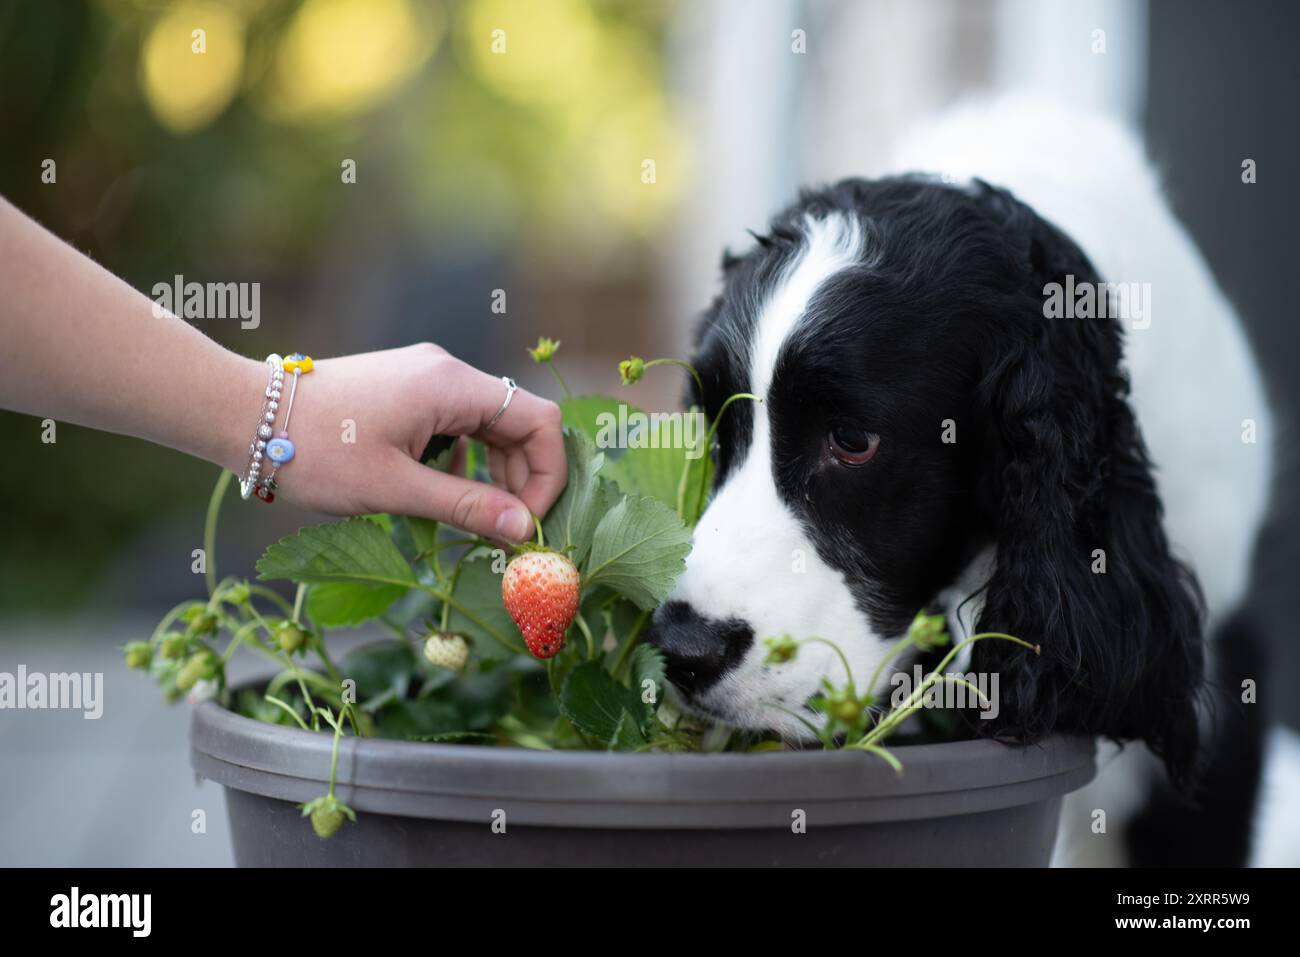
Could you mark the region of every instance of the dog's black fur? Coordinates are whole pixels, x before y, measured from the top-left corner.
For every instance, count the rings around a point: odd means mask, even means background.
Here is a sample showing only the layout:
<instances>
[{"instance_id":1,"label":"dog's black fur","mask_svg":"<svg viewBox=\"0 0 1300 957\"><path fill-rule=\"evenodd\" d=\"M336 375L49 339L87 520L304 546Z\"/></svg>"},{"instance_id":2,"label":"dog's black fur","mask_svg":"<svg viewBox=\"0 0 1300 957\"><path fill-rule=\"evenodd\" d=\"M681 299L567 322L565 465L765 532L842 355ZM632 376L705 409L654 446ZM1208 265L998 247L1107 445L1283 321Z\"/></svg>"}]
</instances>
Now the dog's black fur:
<instances>
[{"instance_id":1,"label":"dog's black fur","mask_svg":"<svg viewBox=\"0 0 1300 957\"><path fill-rule=\"evenodd\" d=\"M837 274L816 294L773 371L768 397L777 491L809 530L823 560L844 572L860 605L882 633L898 633L987 546L996 545L996 567L985 587L979 630L1011 633L1041 646L1041 655L998 640L975 645L972 669L1002 674L999 717L979 724L980 732L1030 741L1056 730L1146 741L1180 784L1193 777L1198 749L1197 702L1203 683L1202 604L1197 581L1170 553L1148 457L1131 409L1117 319L1045 319L1044 285L1074 275L1076 283L1101 281L1074 242L1005 191L980 182L958 188L921 176L868 181L853 179L801 195L744 256L724 255L724 287L699 328L694 362L704 382L703 395L691 397L714 416L728 395L749 389L748 355L758 306L799 251L805 217L838 212L855 218L867 236L861 264ZM825 435L837 423L879 434L878 456L860 468L845 468L826 456ZM716 479L723 483L751 441L753 406L739 402L721 421ZM955 423L957 442L941 442L945 419ZM1098 548L1105 553L1105 573L1092 570Z\"/></svg>"}]
</instances>

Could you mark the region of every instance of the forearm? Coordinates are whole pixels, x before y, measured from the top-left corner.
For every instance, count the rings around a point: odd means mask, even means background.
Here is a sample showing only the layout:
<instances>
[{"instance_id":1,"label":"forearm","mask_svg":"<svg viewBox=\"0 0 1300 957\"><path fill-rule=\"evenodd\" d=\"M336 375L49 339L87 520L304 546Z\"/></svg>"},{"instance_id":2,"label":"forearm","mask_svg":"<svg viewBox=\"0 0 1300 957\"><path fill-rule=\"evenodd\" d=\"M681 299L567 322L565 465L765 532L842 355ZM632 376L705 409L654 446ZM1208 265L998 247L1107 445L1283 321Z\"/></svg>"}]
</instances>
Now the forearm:
<instances>
[{"instance_id":1,"label":"forearm","mask_svg":"<svg viewBox=\"0 0 1300 957\"><path fill-rule=\"evenodd\" d=\"M0 407L132 436L166 445L237 471L242 470L264 383L262 363L235 355L175 316L155 317L153 302L39 226L0 197Z\"/></svg>"}]
</instances>

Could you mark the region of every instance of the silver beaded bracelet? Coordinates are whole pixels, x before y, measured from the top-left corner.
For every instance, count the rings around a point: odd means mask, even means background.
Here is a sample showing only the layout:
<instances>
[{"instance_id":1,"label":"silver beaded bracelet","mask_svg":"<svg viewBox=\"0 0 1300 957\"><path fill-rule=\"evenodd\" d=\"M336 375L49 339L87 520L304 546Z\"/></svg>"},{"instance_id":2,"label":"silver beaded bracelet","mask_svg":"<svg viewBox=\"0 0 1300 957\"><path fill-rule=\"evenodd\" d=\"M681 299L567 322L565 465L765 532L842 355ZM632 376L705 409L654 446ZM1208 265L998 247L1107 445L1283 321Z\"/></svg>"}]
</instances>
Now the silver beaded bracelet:
<instances>
[{"instance_id":1,"label":"silver beaded bracelet","mask_svg":"<svg viewBox=\"0 0 1300 957\"><path fill-rule=\"evenodd\" d=\"M295 352L283 359L280 375L291 372L293 376L284 420L279 431L274 433L274 438L268 437L261 451L272 463L268 474L260 482L256 482L254 492L259 499L268 504L273 502L278 488L277 477L280 468L294 459L296 452L296 447L289 437L288 431L299 379L303 375L312 372L314 364L310 356Z\"/></svg>"},{"instance_id":2,"label":"silver beaded bracelet","mask_svg":"<svg viewBox=\"0 0 1300 957\"><path fill-rule=\"evenodd\" d=\"M243 499L249 499L258 487L267 443L274 433L274 424L279 405L284 374L282 357L277 354L271 354L266 359L268 378L257 426L249 451L249 458L245 476L240 483L240 494Z\"/></svg>"}]
</instances>

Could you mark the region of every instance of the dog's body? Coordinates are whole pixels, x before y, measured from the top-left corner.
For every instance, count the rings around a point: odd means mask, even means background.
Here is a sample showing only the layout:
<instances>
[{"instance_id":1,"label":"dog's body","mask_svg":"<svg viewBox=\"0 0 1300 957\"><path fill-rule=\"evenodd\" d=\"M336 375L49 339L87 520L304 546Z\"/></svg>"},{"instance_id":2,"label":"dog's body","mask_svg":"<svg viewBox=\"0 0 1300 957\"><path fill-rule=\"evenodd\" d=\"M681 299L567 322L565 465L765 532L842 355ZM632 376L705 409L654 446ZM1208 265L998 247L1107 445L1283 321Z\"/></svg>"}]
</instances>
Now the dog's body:
<instances>
[{"instance_id":1,"label":"dog's body","mask_svg":"<svg viewBox=\"0 0 1300 957\"><path fill-rule=\"evenodd\" d=\"M1111 123L1020 101L955 112L905 143L898 168L944 176L845 182L801 198L748 253L724 260L724 290L703 322L696 356L710 413L732 392L754 391L765 404L733 406L722 422L715 494L699 525L686 572L652 628L685 706L730 723L802 736L797 713L825 674L839 678L829 649L807 648L788 666L767 666L763 639L785 634L834 638L861 683L920 607L942 608L955 635L996 628L1042 643L1041 660L1001 642L977 645L970 668L1001 673L1001 716L982 731L1026 738L1064 729L1147 743L1124 754L1128 798L1083 791L1064 827L1073 849L1105 809L1113 832L1144 801L1154 801L1129 838L1130 859L1158 861L1172 821L1195 812L1149 791L1154 751L1178 780L1231 778L1239 789L1215 811L1240 819L1215 857L1226 864L1243 859L1259 763L1259 725L1239 710L1237 684L1258 663L1247 654L1203 653L1206 637L1226 627L1243 646L1251 640L1249 620L1232 617L1246 591L1252 549L1269 500L1273 422L1244 331L1203 260L1161 199L1156 179L1134 140ZM1131 283L1124 316L1102 287L1091 305L1109 304L1113 314L1097 318L1071 291L1100 283ZM1229 749L1212 715L1226 715L1233 734ZM1092 859L1120 859L1113 840ZM1103 770L1098 788L1122 776Z\"/></svg>"}]
</instances>

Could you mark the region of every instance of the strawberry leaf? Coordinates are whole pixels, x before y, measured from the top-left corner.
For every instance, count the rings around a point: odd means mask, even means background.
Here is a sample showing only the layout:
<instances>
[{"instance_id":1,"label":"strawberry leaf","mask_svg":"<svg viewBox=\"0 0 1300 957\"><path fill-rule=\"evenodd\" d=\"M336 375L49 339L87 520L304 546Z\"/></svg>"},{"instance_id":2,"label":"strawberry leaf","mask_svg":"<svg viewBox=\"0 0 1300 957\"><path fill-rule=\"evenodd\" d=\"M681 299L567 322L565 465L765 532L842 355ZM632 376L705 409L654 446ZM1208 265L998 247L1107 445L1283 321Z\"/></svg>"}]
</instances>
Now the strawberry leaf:
<instances>
[{"instance_id":1,"label":"strawberry leaf","mask_svg":"<svg viewBox=\"0 0 1300 957\"><path fill-rule=\"evenodd\" d=\"M306 605L308 616L318 626L333 627L359 624L381 615L406 591L401 586L355 582L321 582L311 586L307 594Z\"/></svg>"},{"instance_id":2,"label":"strawberry leaf","mask_svg":"<svg viewBox=\"0 0 1300 957\"><path fill-rule=\"evenodd\" d=\"M639 722L631 712L624 710L621 714L614 733L609 742L608 751L635 751L645 746L647 741L641 730Z\"/></svg>"},{"instance_id":3,"label":"strawberry leaf","mask_svg":"<svg viewBox=\"0 0 1300 957\"><path fill-rule=\"evenodd\" d=\"M568 398L560 402L563 423L568 429L582 433L594 444L600 431L601 417L609 413L617 417L620 402L612 397L601 395L586 395Z\"/></svg>"},{"instance_id":4,"label":"strawberry leaf","mask_svg":"<svg viewBox=\"0 0 1300 957\"><path fill-rule=\"evenodd\" d=\"M627 496L601 518L593 535L585 585L600 583L618 592L644 610L651 610L666 598L684 566L685 557L689 553L691 532L670 508L653 498Z\"/></svg>"},{"instance_id":5,"label":"strawberry leaf","mask_svg":"<svg viewBox=\"0 0 1300 957\"><path fill-rule=\"evenodd\" d=\"M625 714L638 715L643 709L639 697L626 687L616 682L602 666L594 662L587 662L575 668L566 679L562 688L559 702L562 713L578 729L606 744L614 741L619 732L620 724Z\"/></svg>"},{"instance_id":6,"label":"strawberry leaf","mask_svg":"<svg viewBox=\"0 0 1300 957\"><path fill-rule=\"evenodd\" d=\"M638 645L632 652L629 663L629 678L631 687L643 703L643 711L647 719L641 726L645 727L653 716L662 698L666 675L665 659L659 649L644 643Z\"/></svg>"},{"instance_id":7,"label":"strawberry leaf","mask_svg":"<svg viewBox=\"0 0 1300 957\"><path fill-rule=\"evenodd\" d=\"M558 549L570 549L569 556L580 567L590 548L592 534L602 514L599 475L604 459L582 432L568 431L564 438L568 469L568 477L565 490L548 513L543 523L543 530L547 544Z\"/></svg>"},{"instance_id":8,"label":"strawberry leaf","mask_svg":"<svg viewBox=\"0 0 1300 957\"><path fill-rule=\"evenodd\" d=\"M678 435L679 428L668 421L660 420L649 423L643 435L629 438L631 443L625 454L613 462L606 471L624 490L652 497L676 511L681 503L682 516L688 524L694 524L702 487L706 487L711 478L712 462L709 456L682 446L685 435ZM692 436L697 445L702 446L704 435Z\"/></svg>"},{"instance_id":9,"label":"strawberry leaf","mask_svg":"<svg viewBox=\"0 0 1300 957\"><path fill-rule=\"evenodd\" d=\"M340 522L305 528L268 547L256 565L261 580L285 579L312 584L333 582L360 583L380 590L371 599L377 604L380 596L391 595L390 602L416 583L412 570L384 530L373 522L359 517Z\"/></svg>"},{"instance_id":10,"label":"strawberry leaf","mask_svg":"<svg viewBox=\"0 0 1300 957\"><path fill-rule=\"evenodd\" d=\"M501 594L501 575L493 571L494 559L488 555L469 559L461 565L454 592L456 603L449 611L448 629L472 641L479 658L494 660L523 651L517 628L504 607Z\"/></svg>"},{"instance_id":11,"label":"strawberry leaf","mask_svg":"<svg viewBox=\"0 0 1300 957\"><path fill-rule=\"evenodd\" d=\"M674 414L673 418L648 414L634 406L605 396L593 395L572 398L561 403L565 424L589 437L606 455L603 473L615 482L622 491L653 497L677 512L680 503L682 516L688 525L694 525L713 472L712 459L702 451L706 423L696 410ZM611 424L626 423L628 434L620 434L616 427L611 433ZM685 447L687 438L696 446L693 450Z\"/></svg>"}]
</instances>

